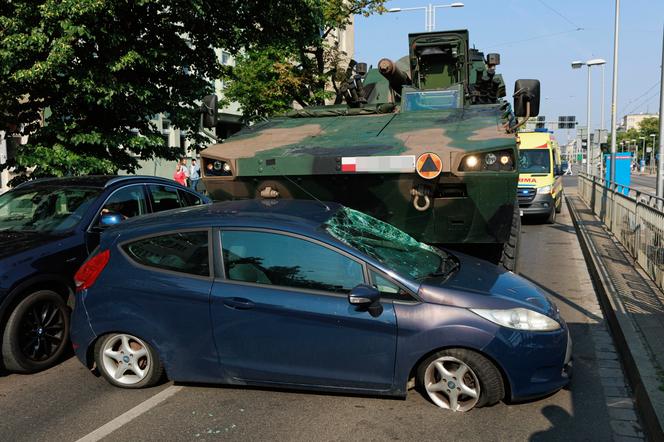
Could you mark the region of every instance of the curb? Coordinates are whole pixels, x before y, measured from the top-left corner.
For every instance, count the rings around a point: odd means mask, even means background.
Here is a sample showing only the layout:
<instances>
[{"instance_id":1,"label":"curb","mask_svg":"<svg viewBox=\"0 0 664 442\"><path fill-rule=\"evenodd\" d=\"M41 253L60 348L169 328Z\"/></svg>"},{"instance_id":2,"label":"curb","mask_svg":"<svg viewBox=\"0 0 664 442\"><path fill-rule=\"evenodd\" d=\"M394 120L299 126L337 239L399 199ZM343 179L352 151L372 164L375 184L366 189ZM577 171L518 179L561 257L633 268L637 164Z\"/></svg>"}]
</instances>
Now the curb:
<instances>
[{"instance_id":1,"label":"curb","mask_svg":"<svg viewBox=\"0 0 664 442\"><path fill-rule=\"evenodd\" d=\"M636 406L642 419L648 439L657 441L664 440L664 392L657 388L660 382L656 370L651 361L638 333L630 319L622 302L619 298L603 264L597 257L598 253L593 244L590 240L584 226L579 224L576 210L571 202L565 198L594 287L623 364L626 376L633 390L636 401Z\"/></svg>"}]
</instances>

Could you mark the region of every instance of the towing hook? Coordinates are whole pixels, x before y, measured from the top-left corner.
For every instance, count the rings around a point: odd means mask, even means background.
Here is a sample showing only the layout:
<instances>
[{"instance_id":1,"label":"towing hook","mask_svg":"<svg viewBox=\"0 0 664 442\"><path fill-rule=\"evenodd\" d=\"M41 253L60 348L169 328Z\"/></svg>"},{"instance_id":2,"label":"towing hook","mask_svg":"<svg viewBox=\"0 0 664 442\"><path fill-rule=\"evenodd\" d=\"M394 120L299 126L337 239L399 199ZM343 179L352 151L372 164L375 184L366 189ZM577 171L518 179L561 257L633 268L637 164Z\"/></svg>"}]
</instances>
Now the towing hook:
<instances>
[{"instance_id":1,"label":"towing hook","mask_svg":"<svg viewBox=\"0 0 664 442\"><path fill-rule=\"evenodd\" d=\"M413 207L417 210L422 212L427 210L430 208L431 202L428 192L418 189L414 188L410 190L413 197ZM424 200L423 205L420 201Z\"/></svg>"}]
</instances>

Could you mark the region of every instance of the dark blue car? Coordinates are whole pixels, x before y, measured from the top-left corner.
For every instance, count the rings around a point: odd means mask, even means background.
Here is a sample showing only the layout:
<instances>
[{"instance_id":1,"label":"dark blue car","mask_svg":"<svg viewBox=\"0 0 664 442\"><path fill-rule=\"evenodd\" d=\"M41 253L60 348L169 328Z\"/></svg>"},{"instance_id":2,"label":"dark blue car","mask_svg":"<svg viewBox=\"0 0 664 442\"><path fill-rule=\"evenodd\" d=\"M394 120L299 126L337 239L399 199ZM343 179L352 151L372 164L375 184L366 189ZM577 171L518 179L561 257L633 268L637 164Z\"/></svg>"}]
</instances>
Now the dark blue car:
<instances>
[{"instance_id":1,"label":"dark blue car","mask_svg":"<svg viewBox=\"0 0 664 442\"><path fill-rule=\"evenodd\" d=\"M19 372L31 372L46 368L58 361L68 345L69 321L68 297L74 293L73 275L99 242L99 237L106 224L143 214L209 202L207 198L191 191L173 181L154 177L128 176L90 176L80 177L45 179L27 182L0 196L0 323L1 349L0 367Z\"/></svg>"},{"instance_id":2,"label":"dark blue car","mask_svg":"<svg viewBox=\"0 0 664 442\"><path fill-rule=\"evenodd\" d=\"M392 226L338 204L309 201L244 201L222 203L130 220L105 231L99 247L74 277L78 287L71 336L78 358L88 367L95 366L110 383L130 389L156 384L165 375L175 381L287 387L383 395L405 396L412 377L435 405L461 412L509 398L514 400L535 397L555 391L567 383L571 349L568 329L557 309L538 286L488 263L462 255L456 256L420 243Z\"/></svg>"}]
</instances>

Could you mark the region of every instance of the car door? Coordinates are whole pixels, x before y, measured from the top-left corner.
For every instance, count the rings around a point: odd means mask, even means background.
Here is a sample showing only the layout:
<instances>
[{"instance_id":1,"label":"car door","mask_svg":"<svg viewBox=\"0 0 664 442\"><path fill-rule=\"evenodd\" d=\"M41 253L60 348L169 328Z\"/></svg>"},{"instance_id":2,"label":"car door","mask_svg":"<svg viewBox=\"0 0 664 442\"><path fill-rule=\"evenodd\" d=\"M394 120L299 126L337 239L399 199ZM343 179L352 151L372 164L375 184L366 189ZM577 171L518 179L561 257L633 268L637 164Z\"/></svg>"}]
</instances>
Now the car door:
<instances>
[{"instance_id":1,"label":"car door","mask_svg":"<svg viewBox=\"0 0 664 442\"><path fill-rule=\"evenodd\" d=\"M352 257L318 242L282 232L249 230L225 230L220 234L225 278L214 279L211 302L213 328L224 376L231 382L250 382L341 387L371 390L387 390L392 386L396 348L396 319L392 303L388 300L382 302L382 312L375 314L349 304L347 297L350 289L365 282L365 265Z\"/></svg>"}]
</instances>

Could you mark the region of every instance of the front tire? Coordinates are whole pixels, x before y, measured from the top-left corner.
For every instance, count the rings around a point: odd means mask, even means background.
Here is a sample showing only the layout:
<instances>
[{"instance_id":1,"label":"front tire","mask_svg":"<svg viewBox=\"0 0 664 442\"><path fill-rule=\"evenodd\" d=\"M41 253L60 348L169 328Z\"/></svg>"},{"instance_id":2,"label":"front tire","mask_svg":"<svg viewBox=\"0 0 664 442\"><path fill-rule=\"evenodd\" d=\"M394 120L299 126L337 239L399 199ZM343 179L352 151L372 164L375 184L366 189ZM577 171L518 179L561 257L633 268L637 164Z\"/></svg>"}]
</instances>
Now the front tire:
<instances>
[{"instance_id":1,"label":"front tire","mask_svg":"<svg viewBox=\"0 0 664 442\"><path fill-rule=\"evenodd\" d=\"M556 213L561 213L564 200L564 195L563 191L561 191L558 198L556 202L557 202L556 209Z\"/></svg>"},{"instance_id":2,"label":"front tire","mask_svg":"<svg viewBox=\"0 0 664 442\"><path fill-rule=\"evenodd\" d=\"M517 201L515 204L510 232L507 242L503 244L499 264L508 271L517 272L517 268L521 222L520 209Z\"/></svg>"},{"instance_id":3,"label":"front tire","mask_svg":"<svg viewBox=\"0 0 664 442\"><path fill-rule=\"evenodd\" d=\"M132 335L121 333L113 333L102 337L95 343L94 354L96 365L100 372L109 383L119 387L133 389L149 387L157 384L163 375L163 367L157 354L148 343Z\"/></svg>"},{"instance_id":4,"label":"front tire","mask_svg":"<svg viewBox=\"0 0 664 442\"><path fill-rule=\"evenodd\" d=\"M488 359L476 352L464 349L449 349L435 353L420 364L417 371L417 382L423 394L436 405L442 408L457 412L469 411L475 408L492 405L503 399L505 395L503 382L499 371Z\"/></svg>"},{"instance_id":5,"label":"front tire","mask_svg":"<svg viewBox=\"0 0 664 442\"><path fill-rule=\"evenodd\" d=\"M19 302L9 317L2 336L2 357L5 368L10 371L26 373L40 371L55 365L63 355L69 341L70 312L63 299L58 293L50 290L40 290L32 293Z\"/></svg>"},{"instance_id":6,"label":"front tire","mask_svg":"<svg viewBox=\"0 0 664 442\"><path fill-rule=\"evenodd\" d=\"M556 220L556 216L557 212L555 202L554 203L551 208L550 212L546 218L546 223L549 224L554 224Z\"/></svg>"}]
</instances>

